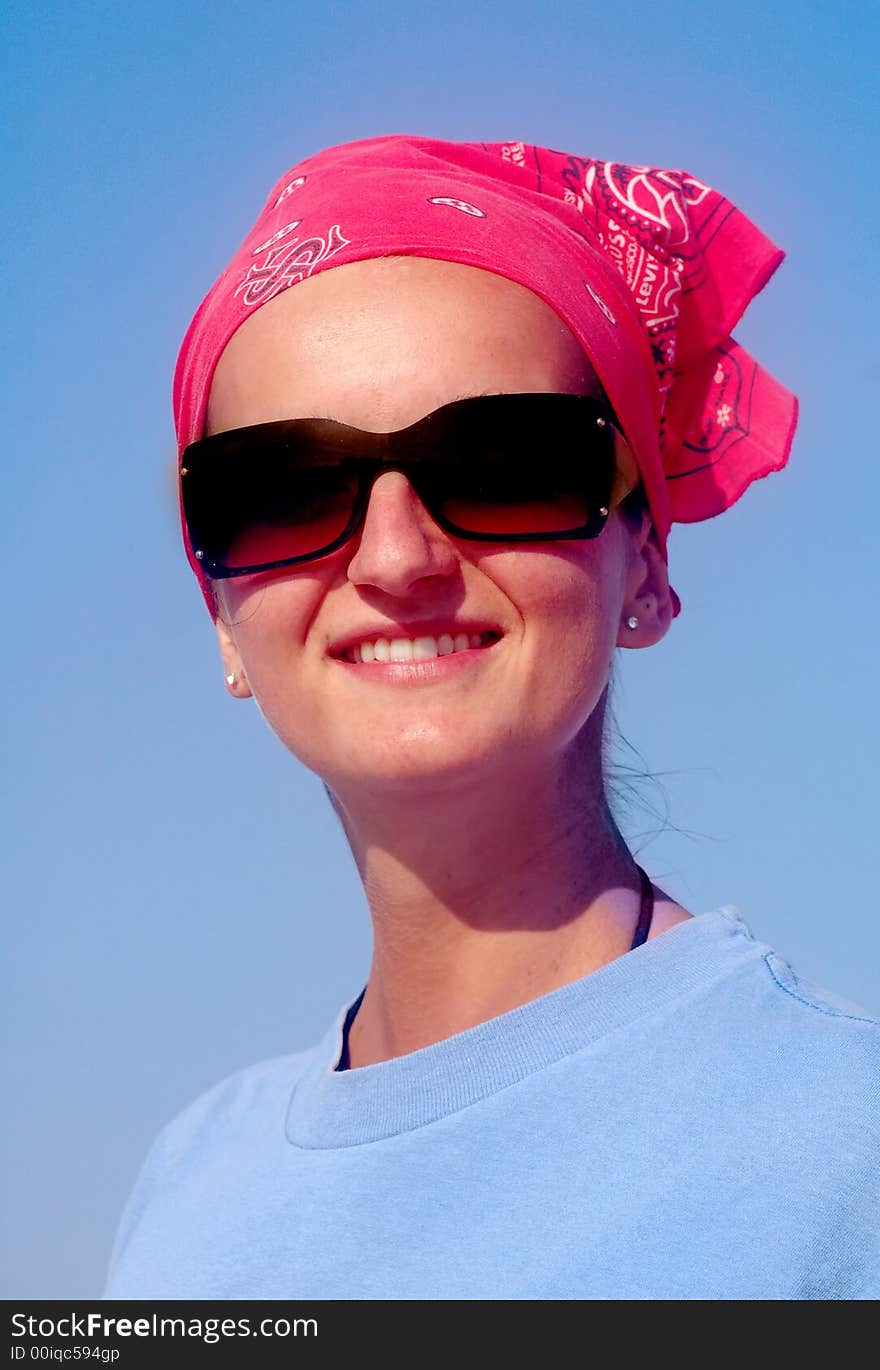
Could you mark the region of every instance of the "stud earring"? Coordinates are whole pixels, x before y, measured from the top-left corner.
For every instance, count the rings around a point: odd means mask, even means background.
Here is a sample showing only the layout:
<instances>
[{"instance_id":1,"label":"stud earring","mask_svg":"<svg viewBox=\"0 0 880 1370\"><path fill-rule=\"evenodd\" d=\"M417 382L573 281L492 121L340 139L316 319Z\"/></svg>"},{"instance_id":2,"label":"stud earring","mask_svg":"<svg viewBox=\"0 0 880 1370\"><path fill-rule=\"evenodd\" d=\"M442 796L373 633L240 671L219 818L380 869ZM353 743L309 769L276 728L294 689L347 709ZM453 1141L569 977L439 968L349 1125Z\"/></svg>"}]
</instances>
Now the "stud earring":
<instances>
[{"instance_id":1,"label":"stud earring","mask_svg":"<svg viewBox=\"0 0 880 1370\"><path fill-rule=\"evenodd\" d=\"M237 677L233 674L228 674L226 677L226 682L230 687L234 685Z\"/></svg>"},{"instance_id":2,"label":"stud earring","mask_svg":"<svg viewBox=\"0 0 880 1370\"><path fill-rule=\"evenodd\" d=\"M636 615L631 615L626 620L626 627L631 630L635 630L638 626L639 621Z\"/></svg>"}]
</instances>

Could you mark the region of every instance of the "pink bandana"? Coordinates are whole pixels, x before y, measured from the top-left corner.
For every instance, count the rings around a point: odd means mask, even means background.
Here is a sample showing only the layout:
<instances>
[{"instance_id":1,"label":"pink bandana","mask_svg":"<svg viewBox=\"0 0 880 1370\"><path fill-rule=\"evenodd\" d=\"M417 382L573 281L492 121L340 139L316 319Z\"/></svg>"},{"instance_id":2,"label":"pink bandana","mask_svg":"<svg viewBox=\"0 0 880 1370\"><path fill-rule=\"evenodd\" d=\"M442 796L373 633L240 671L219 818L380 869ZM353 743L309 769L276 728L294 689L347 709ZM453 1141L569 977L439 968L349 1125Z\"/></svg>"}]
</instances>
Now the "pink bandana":
<instances>
[{"instance_id":1,"label":"pink bandana","mask_svg":"<svg viewBox=\"0 0 880 1370\"><path fill-rule=\"evenodd\" d=\"M224 346L252 310L317 272L357 260L391 254L431 257L482 267L526 286L548 303L577 337L607 394L638 462L662 550L672 523L706 520L730 507L753 481L786 465L797 419L797 400L729 336L733 328L785 256L731 201L688 173L591 159L522 143L458 143L416 136L396 135L361 140L320 151L288 171L272 189L255 225L196 313L182 344L174 379L174 411L179 450L202 435L211 379ZM183 529L187 555L213 615L212 594Z\"/></svg>"}]
</instances>

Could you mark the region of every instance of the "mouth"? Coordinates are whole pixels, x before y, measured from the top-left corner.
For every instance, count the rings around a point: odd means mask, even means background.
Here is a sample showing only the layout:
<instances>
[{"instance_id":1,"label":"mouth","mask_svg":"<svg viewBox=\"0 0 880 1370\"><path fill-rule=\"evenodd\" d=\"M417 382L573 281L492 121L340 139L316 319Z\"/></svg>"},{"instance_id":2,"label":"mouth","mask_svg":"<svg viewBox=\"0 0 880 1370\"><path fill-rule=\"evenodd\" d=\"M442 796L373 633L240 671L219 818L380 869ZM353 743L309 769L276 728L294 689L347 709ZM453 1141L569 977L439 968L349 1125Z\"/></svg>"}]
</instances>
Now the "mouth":
<instances>
[{"instance_id":1,"label":"mouth","mask_svg":"<svg viewBox=\"0 0 880 1370\"><path fill-rule=\"evenodd\" d=\"M493 628L474 631L443 632L437 635L424 634L413 637L381 636L371 640L364 640L334 647L329 654L336 659L359 665L416 665L462 654L468 652L472 653L490 647L500 640L503 635L501 631Z\"/></svg>"}]
</instances>

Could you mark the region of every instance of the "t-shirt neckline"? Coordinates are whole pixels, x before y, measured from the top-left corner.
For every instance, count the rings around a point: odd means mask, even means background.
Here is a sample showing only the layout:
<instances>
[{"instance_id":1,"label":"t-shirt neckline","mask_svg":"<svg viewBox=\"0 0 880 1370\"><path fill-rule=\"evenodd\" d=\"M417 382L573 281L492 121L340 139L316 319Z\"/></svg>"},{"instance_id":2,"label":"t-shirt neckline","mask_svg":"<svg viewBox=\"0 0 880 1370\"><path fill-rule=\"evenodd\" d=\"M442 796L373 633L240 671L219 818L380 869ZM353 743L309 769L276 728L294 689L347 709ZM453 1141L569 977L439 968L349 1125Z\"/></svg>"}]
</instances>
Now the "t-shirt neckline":
<instances>
[{"instance_id":1,"label":"t-shirt neckline","mask_svg":"<svg viewBox=\"0 0 880 1370\"><path fill-rule=\"evenodd\" d=\"M457 1034L405 1055L364 1067L338 1071L346 1017L363 992L342 1006L293 1088L284 1126L289 1143L304 1149L346 1148L375 1142L422 1127L469 1106L578 1051L586 1050L603 1036L738 968L745 958L764 953L735 906L729 904L687 920L588 975Z\"/></svg>"}]
</instances>

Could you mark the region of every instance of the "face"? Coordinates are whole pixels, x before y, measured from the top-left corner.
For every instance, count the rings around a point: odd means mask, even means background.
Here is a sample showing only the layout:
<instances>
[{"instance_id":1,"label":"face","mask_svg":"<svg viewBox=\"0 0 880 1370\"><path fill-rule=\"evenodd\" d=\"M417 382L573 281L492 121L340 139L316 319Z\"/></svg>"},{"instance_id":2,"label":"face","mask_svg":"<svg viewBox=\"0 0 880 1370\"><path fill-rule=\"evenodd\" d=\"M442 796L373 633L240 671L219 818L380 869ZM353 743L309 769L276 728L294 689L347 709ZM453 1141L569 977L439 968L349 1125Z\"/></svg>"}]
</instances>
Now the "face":
<instances>
[{"instance_id":1,"label":"face","mask_svg":"<svg viewBox=\"0 0 880 1370\"><path fill-rule=\"evenodd\" d=\"M481 776L554 763L591 716L605 688L615 645L649 645L665 632L663 559L653 553L647 520L636 530L614 512L597 540L519 544L467 541L448 534L433 522L403 473L389 469L376 478L363 527L346 546L310 564L216 582L222 612L217 627L225 671L240 678L233 692L253 695L270 726L291 752L342 794L377 793L384 787L447 787ZM475 267L418 257L357 262L319 273L276 297L247 320L229 342L215 373L208 412L207 433L284 418L329 417L373 432L400 429L454 399L486 393L544 391L598 393L595 378L575 338L547 304L523 286ZM428 681L401 667L395 679L334 655L340 640L399 636L384 626L425 622L488 624L502 635L494 646L471 652ZM639 635L621 627L626 615L640 613Z\"/></svg>"}]
</instances>

